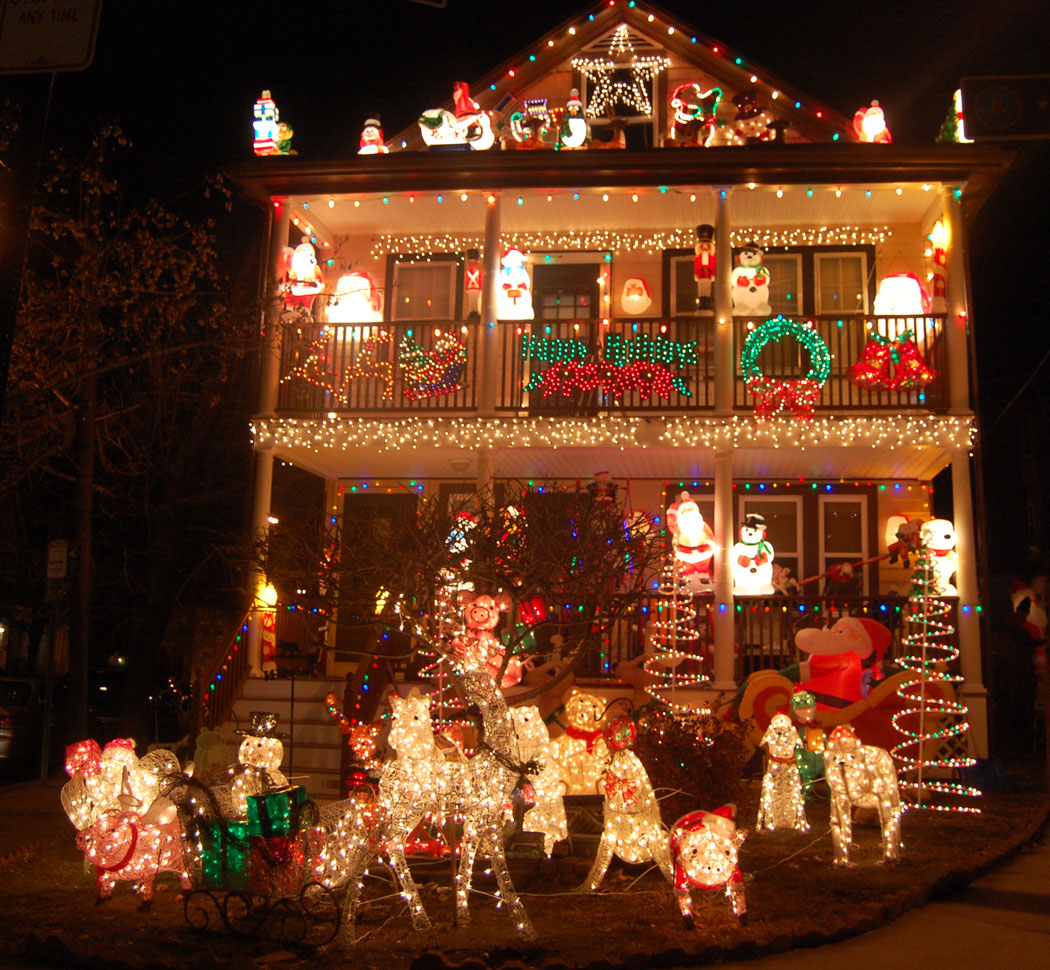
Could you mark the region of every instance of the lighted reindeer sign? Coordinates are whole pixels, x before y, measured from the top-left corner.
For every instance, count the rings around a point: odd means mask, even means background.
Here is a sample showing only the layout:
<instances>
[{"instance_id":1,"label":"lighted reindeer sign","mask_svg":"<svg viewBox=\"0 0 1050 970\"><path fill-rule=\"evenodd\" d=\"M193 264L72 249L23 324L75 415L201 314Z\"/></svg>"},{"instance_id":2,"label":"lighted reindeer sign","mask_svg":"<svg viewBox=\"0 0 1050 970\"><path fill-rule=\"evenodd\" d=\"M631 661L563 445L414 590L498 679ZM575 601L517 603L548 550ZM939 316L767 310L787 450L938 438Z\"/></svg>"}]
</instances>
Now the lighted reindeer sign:
<instances>
[{"instance_id":1,"label":"lighted reindeer sign","mask_svg":"<svg viewBox=\"0 0 1050 970\"><path fill-rule=\"evenodd\" d=\"M886 749L861 744L850 724L837 726L831 733L825 753L826 781L829 789L831 806L830 821L834 847L834 865L848 866L851 841L851 812L854 805L878 810L882 831L884 861L890 863L899 862L902 812L895 765Z\"/></svg>"}]
</instances>

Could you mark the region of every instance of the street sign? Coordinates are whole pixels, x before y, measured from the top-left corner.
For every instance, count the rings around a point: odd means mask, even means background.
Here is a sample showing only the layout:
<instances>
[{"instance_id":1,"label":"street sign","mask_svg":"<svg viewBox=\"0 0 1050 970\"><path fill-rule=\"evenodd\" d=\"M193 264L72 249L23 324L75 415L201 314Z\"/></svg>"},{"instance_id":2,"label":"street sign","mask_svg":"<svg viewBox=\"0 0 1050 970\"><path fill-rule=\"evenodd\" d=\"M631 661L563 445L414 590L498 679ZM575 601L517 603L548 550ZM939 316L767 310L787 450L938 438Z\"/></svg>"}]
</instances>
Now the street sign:
<instances>
[{"instance_id":1,"label":"street sign","mask_svg":"<svg viewBox=\"0 0 1050 970\"><path fill-rule=\"evenodd\" d=\"M966 137L977 142L1050 139L1050 75L1030 75L1024 76L964 77L961 82L963 113Z\"/></svg>"},{"instance_id":2,"label":"street sign","mask_svg":"<svg viewBox=\"0 0 1050 970\"><path fill-rule=\"evenodd\" d=\"M82 70L90 66L93 60L102 0L0 0L0 73L47 73Z\"/></svg>"},{"instance_id":3,"label":"street sign","mask_svg":"<svg viewBox=\"0 0 1050 970\"><path fill-rule=\"evenodd\" d=\"M47 580L58 580L65 579L67 575L68 547L68 540L51 540L48 545Z\"/></svg>"}]
</instances>

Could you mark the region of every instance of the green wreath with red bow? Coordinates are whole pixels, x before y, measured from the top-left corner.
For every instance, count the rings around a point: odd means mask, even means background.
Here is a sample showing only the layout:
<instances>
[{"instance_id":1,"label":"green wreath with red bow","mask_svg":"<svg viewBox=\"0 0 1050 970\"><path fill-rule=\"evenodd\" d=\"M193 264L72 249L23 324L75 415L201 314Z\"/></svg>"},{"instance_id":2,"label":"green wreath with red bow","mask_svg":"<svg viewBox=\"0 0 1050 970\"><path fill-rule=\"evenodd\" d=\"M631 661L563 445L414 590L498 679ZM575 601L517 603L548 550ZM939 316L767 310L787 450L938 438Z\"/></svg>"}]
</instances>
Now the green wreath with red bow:
<instances>
[{"instance_id":1,"label":"green wreath with red bow","mask_svg":"<svg viewBox=\"0 0 1050 970\"><path fill-rule=\"evenodd\" d=\"M755 417L761 419L770 419L787 410L800 420L811 419L821 390L830 373L831 357L827 344L813 326L800 324L781 315L767 321L748 333L741 356L741 366L747 390L755 396ZM759 354L770 341L777 342L786 337L792 337L809 353L810 367L805 377L798 379L780 379L764 375L758 364Z\"/></svg>"}]
</instances>

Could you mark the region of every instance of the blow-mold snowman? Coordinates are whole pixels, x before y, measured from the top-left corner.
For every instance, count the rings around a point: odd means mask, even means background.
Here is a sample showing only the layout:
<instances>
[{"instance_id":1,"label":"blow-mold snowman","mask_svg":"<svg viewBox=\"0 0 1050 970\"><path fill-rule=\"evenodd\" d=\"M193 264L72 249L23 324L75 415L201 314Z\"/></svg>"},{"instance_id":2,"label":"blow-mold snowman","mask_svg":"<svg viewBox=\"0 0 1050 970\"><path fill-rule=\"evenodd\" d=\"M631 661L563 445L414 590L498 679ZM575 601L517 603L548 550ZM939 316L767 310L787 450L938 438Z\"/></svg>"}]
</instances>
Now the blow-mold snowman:
<instances>
[{"instance_id":1,"label":"blow-mold snowman","mask_svg":"<svg viewBox=\"0 0 1050 970\"><path fill-rule=\"evenodd\" d=\"M734 315L769 316L772 311L769 302L769 289L770 275L768 270L763 264L763 250L754 243L748 242L741 249L737 257L738 265L732 270L732 295Z\"/></svg>"},{"instance_id":2,"label":"blow-mold snowman","mask_svg":"<svg viewBox=\"0 0 1050 970\"><path fill-rule=\"evenodd\" d=\"M773 569L774 549L766 538L767 529L764 517L758 514L748 514L740 527L740 539L732 548L732 573L734 590L737 594L748 595L764 595L773 593Z\"/></svg>"},{"instance_id":3,"label":"blow-mold snowman","mask_svg":"<svg viewBox=\"0 0 1050 970\"><path fill-rule=\"evenodd\" d=\"M235 814L242 815L247 813L247 796L288 786L288 780L279 769L283 758L283 741L288 736L277 733L278 715L270 712L251 712L248 731L238 731L243 737L238 753L238 762L228 770L232 780L230 785Z\"/></svg>"},{"instance_id":4,"label":"blow-mold snowman","mask_svg":"<svg viewBox=\"0 0 1050 970\"><path fill-rule=\"evenodd\" d=\"M955 548L957 536L952 522L942 519L933 519L924 523L921 529L922 543L931 561L931 585L933 594L941 596L957 596L957 590L951 582L958 568L958 558Z\"/></svg>"}]
</instances>

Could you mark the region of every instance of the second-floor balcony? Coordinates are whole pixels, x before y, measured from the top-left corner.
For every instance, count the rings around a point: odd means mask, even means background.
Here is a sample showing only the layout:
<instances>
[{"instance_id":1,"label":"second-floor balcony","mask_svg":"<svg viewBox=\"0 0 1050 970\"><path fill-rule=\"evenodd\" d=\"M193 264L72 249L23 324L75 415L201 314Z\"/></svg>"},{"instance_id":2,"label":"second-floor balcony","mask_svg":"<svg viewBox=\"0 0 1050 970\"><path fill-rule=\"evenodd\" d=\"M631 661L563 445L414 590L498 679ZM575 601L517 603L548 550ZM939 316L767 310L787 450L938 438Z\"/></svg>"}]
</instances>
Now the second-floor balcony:
<instances>
[{"instance_id":1,"label":"second-floor balcony","mask_svg":"<svg viewBox=\"0 0 1050 970\"><path fill-rule=\"evenodd\" d=\"M719 382L731 381L733 410L751 414L756 401L741 369L741 351L760 320L732 319L733 373L719 374L715 364L716 324L710 316L641 319L504 321L491 328L477 322L413 322L331 325L304 319L281 326L278 416L315 417L329 414L512 413L519 415L593 415L603 412L667 414L714 411ZM936 315L914 317L878 317L867 315L815 315L799 321L817 334L828 348L831 367L815 401L816 413L916 411L942 413L948 404L945 316ZM788 383L805 379L813 365L809 351L793 338L765 342L756 359L762 376ZM858 362L870 379L859 379Z\"/></svg>"}]
</instances>

